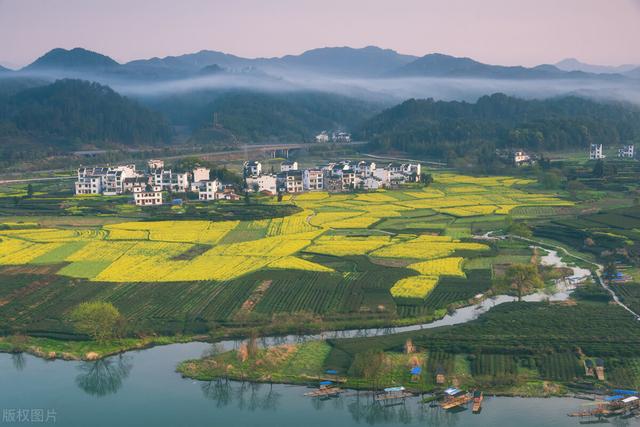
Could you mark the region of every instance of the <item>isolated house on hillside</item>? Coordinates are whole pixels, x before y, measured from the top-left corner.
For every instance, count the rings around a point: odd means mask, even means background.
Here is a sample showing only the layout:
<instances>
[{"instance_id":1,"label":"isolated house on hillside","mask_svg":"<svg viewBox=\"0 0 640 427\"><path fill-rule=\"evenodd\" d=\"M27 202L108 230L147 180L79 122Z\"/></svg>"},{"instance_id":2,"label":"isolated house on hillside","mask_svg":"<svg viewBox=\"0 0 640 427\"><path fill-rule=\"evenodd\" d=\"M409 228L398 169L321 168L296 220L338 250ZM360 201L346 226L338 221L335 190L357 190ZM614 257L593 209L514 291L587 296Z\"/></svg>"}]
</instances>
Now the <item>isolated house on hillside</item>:
<instances>
[{"instance_id":1,"label":"isolated house on hillside","mask_svg":"<svg viewBox=\"0 0 640 427\"><path fill-rule=\"evenodd\" d=\"M601 144L591 144L590 147L589 159L592 160L596 160L603 159L606 157L603 153L603 145Z\"/></svg>"},{"instance_id":2,"label":"isolated house on hillside","mask_svg":"<svg viewBox=\"0 0 640 427\"><path fill-rule=\"evenodd\" d=\"M325 131L324 131L319 134L315 136L315 141L318 143L325 143L329 142L329 136L327 132Z\"/></svg>"},{"instance_id":3,"label":"isolated house on hillside","mask_svg":"<svg viewBox=\"0 0 640 427\"><path fill-rule=\"evenodd\" d=\"M635 154L634 149L635 148L633 144L629 144L631 145L625 145L618 150L618 157L623 158L634 158Z\"/></svg>"}]
</instances>

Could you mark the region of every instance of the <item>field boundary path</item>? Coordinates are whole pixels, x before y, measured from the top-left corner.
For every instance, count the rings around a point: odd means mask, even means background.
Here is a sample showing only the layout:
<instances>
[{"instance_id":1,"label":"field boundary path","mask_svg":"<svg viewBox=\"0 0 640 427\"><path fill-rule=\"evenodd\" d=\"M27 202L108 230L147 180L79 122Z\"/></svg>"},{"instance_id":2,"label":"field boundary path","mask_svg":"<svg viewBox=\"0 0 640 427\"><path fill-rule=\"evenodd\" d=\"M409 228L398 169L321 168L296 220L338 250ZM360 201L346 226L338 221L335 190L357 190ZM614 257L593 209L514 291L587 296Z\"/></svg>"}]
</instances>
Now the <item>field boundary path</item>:
<instances>
[{"instance_id":1,"label":"field boundary path","mask_svg":"<svg viewBox=\"0 0 640 427\"><path fill-rule=\"evenodd\" d=\"M376 159L385 160L399 161L410 162L422 163L445 167L448 165L442 162L422 160L402 158L393 157L378 155L368 154L364 153L363 156Z\"/></svg>"},{"instance_id":2,"label":"field boundary path","mask_svg":"<svg viewBox=\"0 0 640 427\"><path fill-rule=\"evenodd\" d=\"M49 177L33 178L0 180L0 185L7 184L24 183L29 182L44 181L61 180L65 180L76 179L76 176L65 176L63 177Z\"/></svg>"},{"instance_id":3,"label":"field boundary path","mask_svg":"<svg viewBox=\"0 0 640 427\"><path fill-rule=\"evenodd\" d=\"M579 260L596 267L596 269L592 270L598 282L612 297L614 302L634 316L638 320L640 320L640 315L624 304L613 290L606 283L602 278L601 273L604 269L602 265L586 259L578 255L573 254L562 246L557 245L545 242L538 241L520 236L508 235L510 237L537 244L542 247L546 246L561 251L568 256Z\"/></svg>"}]
</instances>

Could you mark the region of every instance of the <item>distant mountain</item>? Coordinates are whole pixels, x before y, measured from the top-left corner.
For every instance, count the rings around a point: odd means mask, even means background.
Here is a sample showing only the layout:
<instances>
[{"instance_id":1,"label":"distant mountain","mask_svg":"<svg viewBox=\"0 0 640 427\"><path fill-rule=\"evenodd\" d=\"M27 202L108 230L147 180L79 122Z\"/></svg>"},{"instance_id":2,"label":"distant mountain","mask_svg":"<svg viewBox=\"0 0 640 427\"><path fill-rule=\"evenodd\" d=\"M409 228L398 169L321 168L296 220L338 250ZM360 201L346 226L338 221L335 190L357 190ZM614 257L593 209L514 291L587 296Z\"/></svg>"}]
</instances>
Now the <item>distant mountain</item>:
<instances>
[{"instance_id":1,"label":"distant mountain","mask_svg":"<svg viewBox=\"0 0 640 427\"><path fill-rule=\"evenodd\" d=\"M390 76L401 77L455 77L509 79L517 79L564 78L568 77L577 78L586 78L593 76L589 74L580 72L565 72L552 65L541 65L531 68L519 66L502 66L485 64L466 57L457 57L435 53L423 56L390 73Z\"/></svg>"},{"instance_id":2,"label":"distant mountain","mask_svg":"<svg viewBox=\"0 0 640 427\"><path fill-rule=\"evenodd\" d=\"M555 64L556 67L564 71L581 71L586 73L603 74L624 74L638 67L638 65L628 64L617 66L612 66L594 65L581 62L574 58L567 58Z\"/></svg>"},{"instance_id":3,"label":"distant mountain","mask_svg":"<svg viewBox=\"0 0 640 427\"><path fill-rule=\"evenodd\" d=\"M169 56L161 58L156 57L147 59L134 60L123 65L123 70L131 74L159 78L169 78L184 77L193 74L197 74L205 67L215 64L220 67L229 69L251 65L252 60L238 57L237 56L216 51L203 50L196 53L188 54L177 56Z\"/></svg>"},{"instance_id":4,"label":"distant mountain","mask_svg":"<svg viewBox=\"0 0 640 427\"><path fill-rule=\"evenodd\" d=\"M364 48L338 47L328 47L309 50L299 55L288 55L281 58L261 59L257 60L261 65L287 67L312 71L319 74L326 73L348 76L379 76L405 65L417 59L415 56L400 54L390 49L383 49L373 46L368 46Z\"/></svg>"},{"instance_id":5,"label":"distant mountain","mask_svg":"<svg viewBox=\"0 0 640 427\"><path fill-rule=\"evenodd\" d=\"M52 84L26 89L5 98L0 97L0 159L11 159L28 147L31 153L40 153L59 152L86 146L121 145L152 145L170 141L170 128L161 115L152 111L100 84L77 80L59 80Z\"/></svg>"},{"instance_id":6,"label":"distant mountain","mask_svg":"<svg viewBox=\"0 0 640 427\"><path fill-rule=\"evenodd\" d=\"M640 79L640 67L638 67L625 73L626 76L636 79Z\"/></svg>"},{"instance_id":7,"label":"distant mountain","mask_svg":"<svg viewBox=\"0 0 640 427\"><path fill-rule=\"evenodd\" d=\"M12 71L0 65L0 73L8 72Z\"/></svg>"},{"instance_id":8,"label":"distant mountain","mask_svg":"<svg viewBox=\"0 0 640 427\"><path fill-rule=\"evenodd\" d=\"M205 75L220 74L225 72L225 69L216 64L211 64L213 65L208 65L202 68L199 72L201 75Z\"/></svg>"},{"instance_id":9,"label":"distant mountain","mask_svg":"<svg viewBox=\"0 0 640 427\"><path fill-rule=\"evenodd\" d=\"M69 50L57 48L48 52L24 68L23 70L30 71L65 70L70 71L85 72L89 71L94 72L101 72L114 70L121 66L119 63L107 56L81 48L76 48Z\"/></svg>"},{"instance_id":10,"label":"distant mountain","mask_svg":"<svg viewBox=\"0 0 640 427\"><path fill-rule=\"evenodd\" d=\"M363 48L337 47L329 47L310 50L298 55L287 55L282 57L249 59L216 51L204 50L196 53L143 60L137 60L124 64L123 68L129 72L142 73L148 73L154 76L165 76L178 73L198 73L204 67L215 64L221 67L232 70L244 69L249 67L273 71L294 71L315 72L319 74L326 74L350 76L378 76L404 65L416 59L414 56L400 54L392 50L370 46Z\"/></svg>"},{"instance_id":11,"label":"distant mountain","mask_svg":"<svg viewBox=\"0 0 640 427\"><path fill-rule=\"evenodd\" d=\"M368 46L363 48L339 47L328 47L309 50L299 55L287 55L282 57L249 59L217 51L205 50L190 54L136 60L121 64L107 56L81 48L76 48L69 50L58 48L51 50L20 71L42 73L52 71L55 78L65 77L94 79L109 84L129 79L150 81L177 80L200 76L212 65L234 74L247 74L246 70L252 70L250 74L267 78L280 77L295 77L299 73L357 78L412 77L453 77L507 79L556 79L563 78L616 79L625 78L617 74L598 74L582 71L566 71L552 65L542 65L531 68L519 66L502 66L485 64L466 57L456 57L435 53L419 57L401 54L393 50ZM575 60L562 61L563 67L578 67ZM214 67L209 72L219 72Z\"/></svg>"}]
</instances>

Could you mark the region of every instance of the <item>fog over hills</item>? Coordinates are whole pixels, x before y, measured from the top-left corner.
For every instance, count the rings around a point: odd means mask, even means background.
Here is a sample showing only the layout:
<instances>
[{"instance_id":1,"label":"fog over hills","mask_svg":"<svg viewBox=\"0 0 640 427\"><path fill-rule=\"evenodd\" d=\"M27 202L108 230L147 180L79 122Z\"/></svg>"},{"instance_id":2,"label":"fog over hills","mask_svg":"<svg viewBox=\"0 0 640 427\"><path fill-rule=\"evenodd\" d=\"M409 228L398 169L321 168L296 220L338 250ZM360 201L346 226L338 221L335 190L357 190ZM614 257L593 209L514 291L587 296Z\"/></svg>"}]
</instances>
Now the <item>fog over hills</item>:
<instances>
[{"instance_id":1,"label":"fog over hills","mask_svg":"<svg viewBox=\"0 0 640 427\"><path fill-rule=\"evenodd\" d=\"M299 54L273 58L245 58L231 54L210 50L175 56L135 60L122 64L104 55L81 48L67 49L56 48L46 53L31 64L10 75L17 77L28 77L52 81L61 78L78 78L107 84L119 92L134 97L164 96L171 94L205 90L252 90L264 92L320 91L391 104L410 98L433 98L447 100L474 100L483 95L498 92L528 98L541 98L566 94L586 96L602 99L619 99L640 103L640 70L627 70L628 66L606 70L619 72L597 73L603 69L569 60L554 65L544 64L533 67L490 65L469 58L433 53L420 57L402 54L390 49L369 46L364 48L330 47L314 49Z\"/></svg>"}]
</instances>

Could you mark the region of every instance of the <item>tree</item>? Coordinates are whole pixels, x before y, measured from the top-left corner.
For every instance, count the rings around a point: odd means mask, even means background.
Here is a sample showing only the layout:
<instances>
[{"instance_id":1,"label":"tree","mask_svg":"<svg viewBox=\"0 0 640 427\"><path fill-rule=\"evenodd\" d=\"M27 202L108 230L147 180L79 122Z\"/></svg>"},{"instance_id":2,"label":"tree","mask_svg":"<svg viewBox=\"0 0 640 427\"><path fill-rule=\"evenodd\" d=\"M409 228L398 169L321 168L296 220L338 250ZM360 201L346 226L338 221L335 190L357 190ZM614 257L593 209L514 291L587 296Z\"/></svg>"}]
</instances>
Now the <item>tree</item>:
<instances>
[{"instance_id":1,"label":"tree","mask_svg":"<svg viewBox=\"0 0 640 427\"><path fill-rule=\"evenodd\" d=\"M599 159L600 160L597 160L593 168L592 172L592 176L596 178L603 178L604 176L604 164L603 160Z\"/></svg>"},{"instance_id":2,"label":"tree","mask_svg":"<svg viewBox=\"0 0 640 427\"><path fill-rule=\"evenodd\" d=\"M32 184L28 184L27 189L27 198L29 198L33 197L33 193L34 193Z\"/></svg>"},{"instance_id":3,"label":"tree","mask_svg":"<svg viewBox=\"0 0 640 427\"><path fill-rule=\"evenodd\" d=\"M428 186L434 182L433 176L430 174L421 174L420 179L420 181L423 185Z\"/></svg>"},{"instance_id":4,"label":"tree","mask_svg":"<svg viewBox=\"0 0 640 427\"><path fill-rule=\"evenodd\" d=\"M532 231L526 223L517 221L513 221L513 218L509 215L506 221L506 229L508 233L513 235L520 236L526 238L532 238Z\"/></svg>"},{"instance_id":5,"label":"tree","mask_svg":"<svg viewBox=\"0 0 640 427\"><path fill-rule=\"evenodd\" d=\"M81 333L86 334L96 341L100 342L104 342L117 337L121 334L124 323L124 319L117 308L110 303L98 301L82 303L71 312L70 319L75 325L76 330Z\"/></svg>"},{"instance_id":6,"label":"tree","mask_svg":"<svg viewBox=\"0 0 640 427\"><path fill-rule=\"evenodd\" d=\"M617 273L617 269L615 263L612 262L608 262L604 269L603 275L606 281L608 282L612 279L616 277Z\"/></svg>"},{"instance_id":7,"label":"tree","mask_svg":"<svg viewBox=\"0 0 640 427\"><path fill-rule=\"evenodd\" d=\"M559 187L561 181L560 176L556 171L550 171L542 174L540 180L544 188L549 190L556 189Z\"/></svg>"},{"instance_id":8,"label":"tree","mask_svg":"<svg viewBox=\"0 0 640 427\"><path fill-rule=\"evenodd\" d=\"M517 290L518 296L518 300L520 301L524 293L530 291L531 289L542 288L544 283L535 264L513 264L508 269L506 273L506 278L513 288Z\"/></svg>"}]
</instances>

